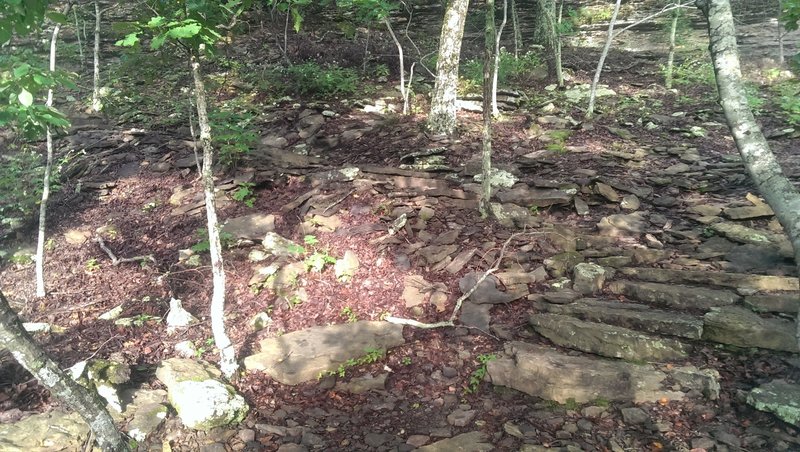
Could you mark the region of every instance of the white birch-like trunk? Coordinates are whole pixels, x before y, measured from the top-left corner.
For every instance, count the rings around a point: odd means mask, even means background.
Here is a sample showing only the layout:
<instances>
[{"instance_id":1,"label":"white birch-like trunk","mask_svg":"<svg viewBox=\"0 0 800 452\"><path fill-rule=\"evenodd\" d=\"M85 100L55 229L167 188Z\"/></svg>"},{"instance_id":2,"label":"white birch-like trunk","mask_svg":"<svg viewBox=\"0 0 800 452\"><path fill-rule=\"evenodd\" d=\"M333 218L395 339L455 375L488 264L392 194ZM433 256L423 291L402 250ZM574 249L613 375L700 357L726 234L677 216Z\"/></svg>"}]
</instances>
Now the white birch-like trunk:
<instances>
[{"instance_id":1,"label":"white birch-like trunk","mask_svg":"<svg viewBox=\"0 0 800 452\"><path fill-rule=\"evenodd\" d=\"M589 120L593 117L596 97L596 93L605 60L612 43L614 35L613 32L616 19L621 4L621 0L616 0L611 19L609 24L606 42L602 51L594 77L591 86L588 108L585 115L585 119Z\"/></svg>"},{"instance_id":2,"label":"white birch-like trunk","mask_svg":"<svg viewBox=\"0 0 800 452\"><path fill-rule=\"evenodd\" d=\"M559 2L559 6L556 23L556 37L555 60L555 65L557 86L560 88L564 88L564 79L562 63L562 52L561 29L563 14L564 1L563 0Z\"/></svg>"},{"instance_id":3,"label":"white birch-like trunk","mask_svg":"<svg viewBox=\"0 0 800 452\"><path fill-rule=\"evenodd\" d=\"M456 109L458 76L460 53L469 0L451 0L446 9L440 37L435 83L431 101L431 109L427 123L428 129L434 134L452 134L457 126Z\"/></svg>"},{"instance_id":4,"label":"white birch-like trunk","mask_svg":"<svg viewBox=\"0 0 800 452\"><path fill-rule=\"evenodd\" d=\"M749 176L774 212L793 246L795 263L800 265L800 194L794 185L785 175L761 130L748 104L740 67L740 63L733 19L729 0L698 0L696 4L706 16L710 43L709 48L714 67L719 95L728 125ZM797 314L798 339L800 343L800 313Z\"/></svg>"},{"instance_id":5,"label":"white birch-like trunk","mask_svg":"<svg viewBox=\"0 0 800 452\"><path fill-rule=\"evenodd\" d=\"M500 44L502 33L507 22L508 0L503 0L503 19L500 26L497 30L495 41L494 54L494 61L492 79L492 97L491 102L492 114L496 117L500 115L497 101L498 79L500 52Z\"/></svg>"},{"instance_id":6,"label":"white birch-like trunk","mask_svg":"<svg viewBox=\"0 0 800 452\"><path fill-rule=\"evenodd\" d=\"M677 27L680 10L678 9L673 11L673 16L671 22L668 58L665 73L665 85L666 89L671 89L673 84L673 72L676 43L676 39Z\"/></svg>"},{"instance_id":7,"label":"white birch-like trunk","mask_svg":"<svg viewBox=\"0 0 800 452\"><path fill-rule=\"evenodd\" d=\"M203 150L202 181L204 191L212 275L212 294L210 312L212 331L216 346L220 352L220 369L225 377L230 379L238 369L234 348L225 330L224 315L226 279L224 270L215 198L215 189L213 177L213 151L210 124L208 118L204 84L198 57L193 52L190 61L195 88L195 97L200 135L200 143Z\"/></svg>"},{"instance_id":8,"label":"white birch-like trunk","mask_svg":"<svg viewBox=\"0 0 800 452\"><path fill-rule=\"evenodd\" d=\"M44 250L46 226L46 217L47 205L50 193L50 180L52 171L53 159L53 141L51 128L48 126L46 130L46 143L47 151L45 169L43 177L43 186L42 197L40 205L35 269L36 291L36 296L40 298L46 296L46 291L44 277ZM61 25L56 23L53 30L50 43L49 58L49 70L54 73L56 66L57 37L60 31ZM53 89L49 88L46 103L46 107L52 107L53 103ZM63 12L64 15L68 14L72 4L68 3Z\"/></svg>"},{"instance_id":9,"label":"white birch-like trunk","mask_svg":"<svg viewBox=\"0 0 800 452\"><path fill-rule=\"evenodd\" d=\"M515 58L519 58L519 51L523 46L522 35L519 22L519 18L516 6L516 0L511 0L511 9L512 25L514 37L514 54Z\"/></svg>"},{"instance_id":10,"label":"white birch-like trunk","mask_svg":"<svg viewBox=\"0 0 800 452\"><path fill-rule=\"evenodd\" d=\"M482 141L482 194L479 207L482 218L488 216L491 196L491 165L492 143L492 114L490 100L494 86L493 81L496 59L494 53L497 45L495 23L495 5L494 0L486 0L485 50L484 55L483 86L483 118Z\"/></svg>"},{"instance_id":11,"label":"white birch-like trunk","mask_svg":"<svg viewBox=\"0 0 800 452\"><path fill-rule=\"evenodd\" d=\"M387 17L383 21L390 35L398 50L398 54L400 71L400 90L403 101L403 114L408 114L409 104L409 91L405 84L404 55L402 46L395 34Z\"/></svg>"},{"instance_id":12,"label":"white birch-like trunk","mask_svg":"<svg viewBox=\"0 0 800 452\"><path fill-rule=\"evenodd\" d=\"M75 32L78 44L79 56L81 72L82 75L84 68L85 64L85 60L83 50L83 44L81 38L80 32L80 28L77 13L77 8L73 8L72 12L73 12L74 21L75 25Z\"/></svg>"},{"instance_id":13,"label":"white birch-like trunk","mask_svg":"<svg viewBox=\"0 0 800 452\"><path fill-rule=\"evenodd\" d=\"M94 0L95 16L94 40L93 59L93 82L92 105L92 110L95 112L99 112L102 108L102 104L100 98L100 38L101 12L99 0Z\"/></svg>"},{"instance_id":14,"label":"white birch-like trunk","mask_svg":"<svg viewBox=\"0 0 800 452\"><path fill-rule=\"evenodd\" d=\"M4 294L0 291L0 348L9 350L17 362L29 372L58 399L75 411L88 423L102 451L130 451L127 442L117 429L115 423L98 395L80 385L51 360L25 329L18 316L10 306Z\"/></svg>"},{"instance_id":15,"label":"white birch-like trunk","mask_svg":"<svg viewBox=\"0 0 800 452\"><path fill-rule=\"evenodd\" d=\"M783 0L778 0L777 25L777 36L779 51L779 63L782 67L785 63L784 37L785 36L783 24L781 23L780 18L782 14L783 8Z\"/></svg>"}]
</instances>

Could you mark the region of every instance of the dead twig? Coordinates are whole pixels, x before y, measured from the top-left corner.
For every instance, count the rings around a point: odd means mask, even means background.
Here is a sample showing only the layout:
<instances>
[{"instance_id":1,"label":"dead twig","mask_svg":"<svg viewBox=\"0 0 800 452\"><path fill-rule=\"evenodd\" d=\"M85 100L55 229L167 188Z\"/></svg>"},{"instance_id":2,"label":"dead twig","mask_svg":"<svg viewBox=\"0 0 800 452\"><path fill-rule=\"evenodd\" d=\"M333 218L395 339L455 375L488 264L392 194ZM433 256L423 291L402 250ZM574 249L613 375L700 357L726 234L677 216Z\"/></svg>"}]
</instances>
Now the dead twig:
<instances>
[{"instance_id":1,"label":"dead twig","mask_svg":"<svg viewBox=\"0 0 800 452\"><path fill-rule=\"evenodd\" d=\"M343 196L328 206L322 211L323 215L327 213L330 209L344 201L346 199L356 191L355 187L354 189L352 189L347 193Z\"/></svg>"},{"instance_id":2,"label":"dead twig","mask_svg":"<svg viewBox=\"0 0 800 452\"><path fill-rule=\"evenodd\" d=\"M149 261L156 265L157 263L153 255L149 255L137 256L126 258L118 258L106 245L101 237L97 237L95 240L103 251L107 254L112 261L112 265L116 266L122 263L131 262L136 262Z\"/></svg>"}]
</instances>

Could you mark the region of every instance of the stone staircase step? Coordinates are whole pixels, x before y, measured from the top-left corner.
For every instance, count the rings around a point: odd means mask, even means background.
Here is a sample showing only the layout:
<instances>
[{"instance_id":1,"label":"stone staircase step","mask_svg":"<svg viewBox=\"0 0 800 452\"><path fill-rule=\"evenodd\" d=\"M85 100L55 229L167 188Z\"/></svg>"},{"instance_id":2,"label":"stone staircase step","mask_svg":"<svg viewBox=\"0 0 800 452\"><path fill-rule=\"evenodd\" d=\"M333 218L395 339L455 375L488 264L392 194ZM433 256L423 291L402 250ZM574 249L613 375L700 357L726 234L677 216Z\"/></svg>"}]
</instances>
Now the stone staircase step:
<instances>
[{"instance_id":1,"label":"stone staircase step","mask_svg":"<svg viewBox=\"0 0 800 452\"><path fill-rule=\"evenodd\" d=\"M701 394L712 400L719 397L719 376L715 369L700 370L692 366L676 367L664 372L649 364L641 365L595 357L567 355L549 347L515 341L505 344L505 354L487 363L488 374L493 384L513 388L533 396L564 403L571 399L578 403L585 403L601 399L612 401L652 402L662 400L681 400L694 394Z\"/></svg>"},{"instance_id":2,"label":"stone staircase step","mask_svg":"<svg viewBox=\"0 0 800 452\"><path fill-rule=\"evenodd\" d=\"M600 322L641 331L679 337L696 340L701 339L703 330L703 319L692 315L654 309L647 305L631 303L623 303L590 298L585 298L566 305L557 305L549 303L541 303L540 307L554 314L570 315L587 321Z\"/></svg>"},{"instance_id":3,"label":"stone staircase step","mask_svg":"<svg viewBox=\"0 0 800 452\"><path fill-rule=\"evenodd\" d=\"M720 343L742 347L755 347L773 350L792 352L796 353L800 351L797 343L795 322L778 318L763 318L748 309L735 306L727 306L714 309L705 314L703 339Z\"/></svg>"},{"instance_id":4,"label":"stone staircase step","mask_svg":"<svg viewBox=\"0 0 800 452\"><path fill-rule=\"evenodd\" d=\"M692 284L702 284L760 291L799 291L800 285L796 277L717 272L686 270L678 270L655 268L629 267L618 270L624 275L647 281L661 283Z\"/></svg>"},{"instance_id":5,"label":"stone staircase step","mask_svg":"<svg viewBox=\"0 0 800 452\"><path fill-rule=\"evenodd\" d=\"M611 358L620 358L628 361L649 362L660 362L683 359L687 357L691 350L690 346L673 339L659 337L646 334L625 328L601 323L582 321L570 316L555 314L535 314L530 317L529 321L535 331L558 345Z\"/></svg>"},{"instance_id":6,"label":"stone staircase step","mask_svg":"<svg viewBox=\"0 0 800 452\"><path fill-rule=\"evenodd\" d=\"M744 302L746 306L757 312L767 312L791 314L795 315L800 309L800 294L794 293L780 293L776 294L760 294L745 297Z\"/></svg>"},{"instance_id":7,"label":"stone staircase step","mask_svg":"<svg viewBox=\"0 0 800 452\"><path fill-rule=\"evenodd\" d=\"M646 282L621 280L609 283L608 288L613 294L622 295L640 301L677 309L697 309L707 311L712 308L734 304L740 301L741 296L729 290L721 290L674 284L666 284Z\"/></svg>"}]
</instances>

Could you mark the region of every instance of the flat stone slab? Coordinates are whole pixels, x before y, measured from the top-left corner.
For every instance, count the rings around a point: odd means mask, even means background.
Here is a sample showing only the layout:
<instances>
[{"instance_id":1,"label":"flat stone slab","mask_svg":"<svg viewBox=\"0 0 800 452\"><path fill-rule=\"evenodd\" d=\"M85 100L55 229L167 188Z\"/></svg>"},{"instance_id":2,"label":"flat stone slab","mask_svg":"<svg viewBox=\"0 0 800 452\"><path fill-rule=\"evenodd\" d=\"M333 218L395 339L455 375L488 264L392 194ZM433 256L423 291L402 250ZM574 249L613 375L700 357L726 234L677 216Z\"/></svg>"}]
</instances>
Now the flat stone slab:
<instances>
[{"instance_id":1,"label":"flat stone slab","mask_svg":"<svg viewBox=\"0 0 800 452\"><path fill-rule=\"evenodd\" d=\"M384 351L403 344L402 326L386 322L374 321L361 321L353 323L314 327L259 341L261 352L244 358L244 366L248 371L259 370L263 371L282 384L293 385L317 379L321 373L335 370L350 359L356 359L363 356L370 350L379 349Z\"/></svg>"},{"instance_id":2,"label":"flat stone slab","mask_svg":"<svg viewBox=\"0 0 800 452\"><path fill-rule=\"evenodd\" d=\"M709 226L717 233L724 236L733 241L745 244L759 245L777 248L783 257L792 258L793 254L792 246L787 237L783 234L776 234L768 231L764 231L746 227L738 223L719 222Z\"/></svg>"},{"instance_id":3,"label":"flat stone slab","mask_svg":"<svg viewBox=\"0 0 800 452\"><path fill-rule=\"evenodd\" d=\"M505 355L488 362L487 367L489 375L493 384L513 388L533 396L564 403L571 399L578 403L585 403L602 398L609 401L631 401L636 402L657 401L663 398L670 400L680 400L686 395L682 392L663 388L667 374L656 369L651 365L638 365L622 361L583 356L570 356L547 347L515 341L505 344Z\"/></svg>"},{"instance_id":4,"label":"flat stone slab","mask_svg":"<svg viewBox=\"0 0 800 452\"><path fill-rule=\"evenodd\" d=\"M797 291L800 287L797 277L792 277L735 273L686 270L677 270L654 268L641 268L629 267L620 269L621 274L652 282L669 283L701 284L737 288L746 288L761 291Z\"/></svg>"},{"instance_id":5,"label":"flat stone slab","mask_svg":"<svg viewBox=\"0 0 800 452\"><path fill-rule=\"evenodd\" d=\"M665 284L622 280L624 281L615 281L608 285L608 289L612 293L625 296L640 301L678 309L698 309L707 311L713 307L730 305L739 301L741 297L732 291L680 285L676 284Z\"/></svg>"},{"instance_id":6,"label":"flat stone slab","mask_svg":"<svg viewBox=\"0 0 800 452\"><path fill-rule=\"evenodd\" d=\"M521 206L530 207L547 207L553 205L570 203L573 199L573 195L561 190L549 189L539 189L520 186L520 187L508 190L499 191L495 196L503 203L513 203Z\"/></svg>"},{"instance_id":7,"label":"flat stone slab","mask_svg":"<svg viewBox=\"0 0 800 452\"><path fill-rule=\"evenodd\" d=\"M747 403L759 410L773 413L779 418L784 421L795 426L800 426L800 385L788 383L784 381L776 380L755 388L748 394Z\"/></svg>"},{"instance_id":8,"label":"flat stone slab","mask_svg":"<svg viewBox=\"0 0 800 452\"><path fill-rule=\"evenodd\" d=\"M14 423L6 424L0 424L0 451L34 451L38 452L83 450L84 445L89 436L89 425L76 413L66 413L58 409L49 412L33 415Z\"/></svg>"},{"instance_id":9,"label":"flat stone slab","mask_svg":"<svg viewBox=\"0 0 800 452\"><path fill-rule=\"evenodd\" d=\"M692 339L701 339L703 330L703 318L674 312L661 311L641 304L612 302L593 299L580 299L573 303L566 305L559 305L549 304L544 306L549 313L571 315L589 321L606 323L632 329Z\"/></svg>"},{"instance_id":10,"label":"flat stone slab","mask_svg":"<svg viewBox=\"0 0 800 452\"><path fill-rule=\"evenodd\" d=\"M438 441L434 443L416 449L417 452L487 452L493 450L494 446L486 442L487 436L480 432L476 431L461 434L457 436Z\"/></svg>"},{"instance_id":11,"label":"flat stone slab","mask_svg":"<svg viewBox=\"0 0 800 452\"><path fill-rule=\"evenodd\" d=\"M582 351L612 358L619 358L630 361L668 361L686 358L691 347L676 340L649 335L625 328L599 323L582 321L569 316L554 314L535 314L530 317L529 321L535 331L558 345Z\"/></svg>"},{"instance_id":12,"label":"flat stone slab","mask_svg":"<svg viewBox=\"0 0 800 452\"><path fill-rule=\"evenodd\" d=\"M704 330L703 339L741 347L755 347L772 350L795 352L800 351L797 343L795 322L776 318L763 318L748 309L735 306L727 306L711 310L704 317Z\"/></svg>"},{"instance_id":13,"label":"flat stone slab","mask_svg":"<svg viewBox=\"0 0 800 452\"><path fill-rule=\"evenodd\" d=\"M800 294L796 293L782 293L778 294L765 294L746 296L744 300L745 304L756 312L768 312L792 314L796 314L800 308Z\"/></svg>"},{"instance_id":14,"label":"flat stone slab","mask_svg":"<svg viewBox=\"0 0 800 452\"><path fill-rule=\"evenodd\" d=\"M271 214L255 213L230 219L226 221L222 228L222 232L229 234L234 238L239 239L257 240L261 241L268 232L274 232L275 222L275 216Z\"/></svg>"}]
</instances>

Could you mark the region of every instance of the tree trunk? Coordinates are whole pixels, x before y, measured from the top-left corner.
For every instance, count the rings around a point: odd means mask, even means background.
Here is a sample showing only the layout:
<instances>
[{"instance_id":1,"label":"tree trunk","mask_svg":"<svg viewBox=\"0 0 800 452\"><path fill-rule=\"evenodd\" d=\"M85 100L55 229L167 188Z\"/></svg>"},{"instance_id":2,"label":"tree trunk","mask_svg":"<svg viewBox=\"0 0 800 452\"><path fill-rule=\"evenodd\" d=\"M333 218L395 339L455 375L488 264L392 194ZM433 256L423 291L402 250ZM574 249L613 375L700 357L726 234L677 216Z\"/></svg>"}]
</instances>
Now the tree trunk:
<instances>
[{"instance_id":1,"label":"tree trunk","mask_svg":"<svg viewBox=\"0 0 800 452\"><path fill-rule=\"evenodd\" d=\"M611 19L609 24L606 42L600 57L591 87L588 107L584 118L588 120L593 118L597 86L599 82L605 60L611 45L614 36L613 32L616 19L620 6L622 0L616 0Z\"/></svg>"},{"instance_id":2,"label":"tree trunk","mask_svg":"<svg viewBox=\"0 0 800 452\"><path fill-rule=\"evenodd\" d=\"M671 22L668 59L665 74L665 85L666 89L671 89L673 82L673 71L676 42L677 25L680 13L680 9L673 10L673 16Z\"/></svg>"},{"instance_id":3,"label":"tree trunk","mask_svg":"<svg viewBox=\"0 0 800 452\"><path fill-rule=\"evenodd\" d=\"M483 119L482 142L483 146L482 153L482 195L479 208L481 216L485 218L488 214L491 195L491 164L492 142L492 114L490 102L494 86L493 77L495 70L496 59L494 54L497 47L497 42L495 24L495 5L494 0L486 0L485 50L484 55L483 86Z\"/></svg>"},{"instance_id":4,"label":"tree trunk","mask_svg":"<svg viewBox=\"0 0 800 452\"><path fill-rule=\"evenodd\" d=\"M519 58L519 51L522 49L523 45L522 35L520 27L519 20L518 12L516 6L516 0L511 0L511 9L512 23L514 38L514 54L515 58Z\"/></svg>"},{"instance_id":5,"label":"tree trunk","mask_svg":"<svg viewBox=\"0 0 800 452\"><path fill-rule=\"evenodd\" d=\"M778 0L777 23L777 37L779 49L779 53L778 60L780 66L784 66L785 62L784 37L785 36L784 27L780 19L783 9L783 0Z\"/></svg>"},{"instance_id":6,"label":"tree trunk","mask_svg":"<svg viewBox=\"0 0 800 452\"><path fill-rule=\"evenodd\" d=\"M563 13L564 1L562 0L559 3L556 25L556 42L555 57L556 81L559 88L564 88L564 79L562 63L562 55L561 28Z\"/></svg>"},{"instance_id":7,"label":"tree trunk","mask_svg":"<svg viewBox=\"0 0 800 452\"><path fill-rule=\"evenodd\" d=\"M130 450L126 441L117 429L113 420L98 395L81 386L50 359L24 328L18 316L10 306L4 295L0 291L0 348L6 348L11 352L15 359L57 398L74 410L87 422L94 433L98 443L103 451L125 451Z\"/></svg>"},{"instance_id":8,"label":"tree trunk","mask_svg":"<svg viewBox=\"0 0 800 452\"><path fill-rule=\"evenodd\" d=\"M212 274L213 288L210 311L212 330L216 346L220 352L220 369L225 377L230 379L238 369L233 345L225 332L224 319L225 291L226 279L224 270L215 199L215 189L213 177L213 151L210 124L208 118L204 84L198 58L193 52L190 57L193 78L195 86L195 97L200 133L200 143L203 150L202 182L204 191Z\"/></svg>"},{"instance_id":9,"label":"tree trunk","mask_svg":"<svg viewBox=\"0 0 800 452\"><path fill-rule=\"evenodd\" d=\"M469 0L451 0L446 9L440 37L435 83L431 101L431 109L427 123L429 131L436 134L452 134L457 126L456 109L458 74L460 53Z\"/></svg>"},{"instance_id":10,"label":"tree trunk","mask_svg":"<svg viewBox=\"0 0 800 452\"><path fill-rule=\"evenodd\" d=\"M557 49L558 34L556 26L556 17L555 0L536 0L534 3L534 15L535 19L534 34L534 43L544 46L544 54L548 69L548 78L552 81L557 81L557 61L556 57Z\"/></svg>"},{"instance_id":11,"label":"tree trunk","mask_svg":"<svg viewBox=\"0 0 800 452\"><path fill-rule=\"evenodd\" d=\"M409 94L405 82L404 55L403 48L396 36L387 17L383 21L390 35L398 50L399 65L400 73L400 90L403 101L403 115L408 114L409 106Z\"/></svg>"},{"instance_id":12,"label":"tree trunk","mask_svg":"<svg viewBox=\"0 0 800 452\"><path fill-rule=\"evenodd\" d=\"M99 60L100 48L100 36L101 12L99 0L94 0L95 16L94 42L93 57L93 84L92 105L92 109L94 112L98 112L103 108L100 99L100 64Z\"/></svg>"},{"instance_id":13,"label":"tree trunk","mask_svg":"<svg viewBox=\"0 0 800 452\"><path fill-rule=\"evenodd\" d=\"M741 72L733 18L729 0L698 0L696 4L706 16L709 33L709 47L716 76L717 86L726 119L749 176L772 209L793 244L795 263L800 265L800 194L793 184L784 174L775 156L771 150L748 104ZM798 331L798 340L800 343L800 312L797 319Z\"/></svg>"},{"instance_id":14,"label":"tree trunk","mask_svg":"<svg viewBox=\"0 0 800 452\"><path fill-rule=\"evenodd\" d=\"M44 251L46 224L46 212L50 191L50 179L52 171L53 151L53 144L52 133L49 125L46 130L46 139L47 153L45 169L43 177L43 188L42 197L40 205L35 272L36 286L36 297L45 297L46 293L44 278ZM50 43L49 68L51 72L55 72L56 62L57 37L60 31L61 25L56 23L53 30ZM46 106L52 108L53 100L53 91L51 87L48 91ZM61 14L67 15L72 5L70 1L65 7Z\"/></svg>"},{"instance_id":15,"label":"tree trunk","mask_svg":"<svg viewBox=\"0 0 800 452\"><path fill-rule=\"evenodd\" d=\"M492 113L496 118L500 114L497 102L498 76L500 60L500 42L503 30L507 22L508 0L503 0L503 18L501 24L496 33L493 58L492 80L491 93L492 91L491 104ZM494 19L494 14L492 14L492 18ZM492 23L492 27L494 27L494 23Z\"/></svg>"}]
</instances>

